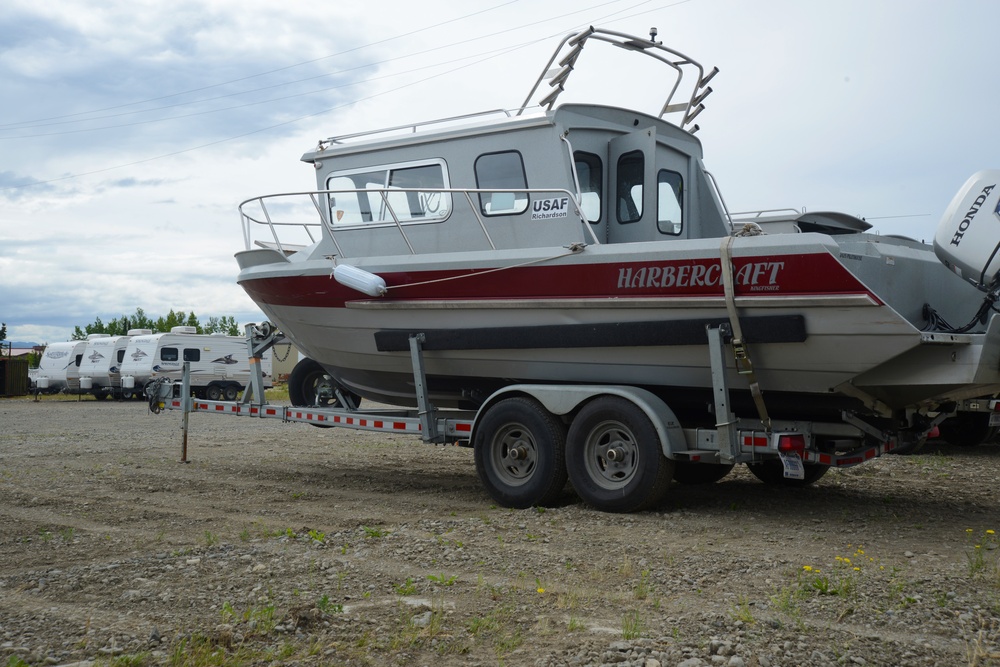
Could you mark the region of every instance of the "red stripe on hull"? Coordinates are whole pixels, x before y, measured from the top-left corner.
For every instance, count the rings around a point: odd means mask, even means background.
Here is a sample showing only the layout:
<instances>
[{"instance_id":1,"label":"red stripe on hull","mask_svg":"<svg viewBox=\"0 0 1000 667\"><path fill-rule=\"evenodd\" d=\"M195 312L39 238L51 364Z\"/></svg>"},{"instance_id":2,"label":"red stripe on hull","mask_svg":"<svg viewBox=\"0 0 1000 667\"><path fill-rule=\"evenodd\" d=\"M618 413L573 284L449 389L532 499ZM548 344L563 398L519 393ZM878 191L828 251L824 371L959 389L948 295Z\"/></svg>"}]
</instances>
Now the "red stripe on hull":
<instances>
[{"instance_id":1,"label":"red stripe on hull","mask_svg":"<svg viewBox=\"0 0 1000 667\"><path fill-rule=\"evenodd\" d=\"M695 260L656 261L521 267L501 271L482 269L448 270L396 273L378 271L391 290L383 300L535 300L548 299L684 297L723 297L723 290L719 260L706 258ZM881 306L883 302L830 254L812 253L750 257L733 260L737 296L796 296L867 295ZM359 298L359 293L338 283L328 275L278 277L245 280L240 283L255 302L284 306L337 308Z\"/></svg>"}]
</instances>

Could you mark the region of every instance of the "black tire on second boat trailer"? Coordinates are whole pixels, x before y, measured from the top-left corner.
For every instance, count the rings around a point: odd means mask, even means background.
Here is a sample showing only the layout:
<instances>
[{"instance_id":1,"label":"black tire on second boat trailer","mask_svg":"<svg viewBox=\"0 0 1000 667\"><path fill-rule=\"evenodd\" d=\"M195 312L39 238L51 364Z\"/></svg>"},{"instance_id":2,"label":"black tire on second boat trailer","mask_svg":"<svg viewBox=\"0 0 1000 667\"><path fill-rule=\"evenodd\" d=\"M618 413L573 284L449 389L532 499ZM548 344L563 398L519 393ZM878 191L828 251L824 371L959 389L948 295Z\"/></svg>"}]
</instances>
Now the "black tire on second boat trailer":
<instances>
[{"instance_id":1,"label":"black tire on second boat trailer","mask_svg":"<svg viewBox=\"0 0 1000 667\"><path fill-rule=\"evenodd\" d=\"M647 509L659 503L665 496L674 473L674 462L664 456L659 436L651 420L641 408L627 399L616 396L602 396L592 400L583 407L571 423L567 440L566 463L570 480L581 499L599 510L624 513Z\"/></svg>"},{"instance_id":2,"label":"black tire on second boat trailer","mask_svg":"<svg viewBox=\"0 0 1000 667\"><path fill-rule=\"evenodd\" d=\"M356 408L360 402L360 397L339 386L336 382L318 362L305 357L296 364L289 376L287 384L290 402L296 407L327 407L336 408L341 407ZM337 389L354 405L343 406L336 395Z\"/></svg>"},{"instance_id":3,"label":"black tire on second boat trailer","mask_svg":"<svg viewBox=\"0 0 1000 667\"><path fill-rule=\"evenodd\" d=\"M226 401L235 401L238 397L240 390L239 386L235 384L227 384L223 389L223 396Z\"/></svg>"},{"instance_id":4,"label":"black tire on second boat trailer","mask_svg":"<svg viewBox=\"0 0 1000 667\"><path fill-rule=\"evenodd\" d=\"M746 465L753 475L766 484L790 487L802 487L811 485L824 476L831 466L825 465L804 463L804 479L785 478L783 465L780 459L771 459Z\"/></svg>"},{"instance_id":5,"label":"black tire on second boat trailer","mask_svg":"<svg viewBox=\"0 0 1000 667\"><path fill-rule=\"evenodd\" d=\"M566 428L563 423L532 398L517 396L502 400L489 408L478 425L473 444L476 469L480 479L490 495L497 503L505 507L521 509L552 504L561 496L567 480L565 457Z\"/></svg>"}]
</instances>

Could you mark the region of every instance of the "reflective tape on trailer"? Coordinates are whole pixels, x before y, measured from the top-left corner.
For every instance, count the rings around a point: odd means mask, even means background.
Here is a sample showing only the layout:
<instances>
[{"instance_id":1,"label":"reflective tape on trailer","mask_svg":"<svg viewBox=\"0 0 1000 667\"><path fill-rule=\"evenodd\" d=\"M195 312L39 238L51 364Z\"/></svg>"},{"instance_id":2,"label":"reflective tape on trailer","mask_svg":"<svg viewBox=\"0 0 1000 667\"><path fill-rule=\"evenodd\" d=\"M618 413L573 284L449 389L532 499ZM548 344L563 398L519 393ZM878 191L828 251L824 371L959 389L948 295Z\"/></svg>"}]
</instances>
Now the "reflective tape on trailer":
<instances>
[{"instance_id":1,"label":"reflective tape on trailer","mask_svg":"<svg viewBox=\"0 0 1000 667\"><path fill-rule=\"evenodd\" d=\"M753 433L747 434L745 433L741 435L741 444L743 448L747 448L751 451L755 448L767 448L771 445L771 441L766 434L761 434Z\"/></svg>"},{"instance_id":2,"label":"reflective tape on trailer","mask_svg":"<svg viewBox=\"0 0 1000 667\"><path fill-rule=\"evenodd\" d=\"M840 455L834 455L825 453L810 451L805 452L803 459L805 462L836 467L851 467L863 463L895 449L895 443L890 442L875 446L871 446L862 450Z\"/></svg>"},{"instance_id":3,"label":"reflective tape on trailer","mask_svg":"<svg viewBox=\"0 0 1000 667\"><path fill-rule=\"evenodd\" d=\"M231 402L194 400L191 405L191 411L212 414L220 414L266 418L278 418L287 422L302 423L362 430L408 434L420 434L423 430L419 417L405 417L351 412L334 409L306 409L295 407L264 405L245 405ZM437 421L438 432L457 440L469 439L472 429L472 421L463 419L443 418ZM173 410L184 410L182 399L173 399L164 406Z\"/></svg>"}]
</instances>

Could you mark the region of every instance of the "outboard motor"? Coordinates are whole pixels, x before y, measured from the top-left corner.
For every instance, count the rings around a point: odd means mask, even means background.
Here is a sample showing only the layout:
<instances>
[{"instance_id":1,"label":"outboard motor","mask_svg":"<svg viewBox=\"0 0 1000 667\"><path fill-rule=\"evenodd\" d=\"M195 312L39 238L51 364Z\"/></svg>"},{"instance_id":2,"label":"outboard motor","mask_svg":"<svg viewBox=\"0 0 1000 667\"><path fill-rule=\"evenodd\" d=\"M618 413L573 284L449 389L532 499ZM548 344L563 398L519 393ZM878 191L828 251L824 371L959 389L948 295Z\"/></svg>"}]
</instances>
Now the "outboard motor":
<instances>
[{"instance_id":1,"label":"outboard motor","mask_svg":"<svg viewBox=\"0 0 1000 667\"><path fill-rule=\"evenodd\" d=\"M960 276L984 292L990 292L1000 286L1000 211L1000 170L984 170L975 174L966 182L953 199L946 210L936 232L934 240L934 250L939 260Z\"/></svg>"}]
</instances>

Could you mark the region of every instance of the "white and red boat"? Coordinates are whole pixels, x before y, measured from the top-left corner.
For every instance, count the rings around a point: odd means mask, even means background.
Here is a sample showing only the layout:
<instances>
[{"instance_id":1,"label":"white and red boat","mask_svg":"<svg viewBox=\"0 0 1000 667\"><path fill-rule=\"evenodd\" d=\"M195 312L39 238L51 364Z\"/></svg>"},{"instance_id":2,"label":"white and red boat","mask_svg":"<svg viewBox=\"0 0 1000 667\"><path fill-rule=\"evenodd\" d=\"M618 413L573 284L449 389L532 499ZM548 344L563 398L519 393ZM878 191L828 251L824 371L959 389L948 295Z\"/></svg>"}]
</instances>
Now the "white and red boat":
<instances>
[{"instance_id":1,"label":"white and red boat","mask_svg":"<svg viewBox=\"0 0 1000 667\"><path fill-rule=\"evenodd\" d=\"M316 169L317 190L255 197L241 204L246 246L237 256L241 286L309 360L296 377L292 397L307 401L320 374L353 394L396 405L414 405L416 392L409 336L421 334L429 400L436 406L477 407L495 390L514 383L607 384L642 387L662 398L685 424L715 424L707 327L722 327L733 352L728 361L728 382L735 412L757 414L762 397L771 418L839 419L846 411L878 430L925 435L932 417L968 399L990 397L1000 391L1000 325L996 319L999 172L980 172L964 186L945 215L934 246L903 238L876 235L858 218L837 213L796 213L734 222L705 164L693 119L702 111L715 72L654 40L593 28L565 37L525 101L517 108L327 139L301 158ZM673 76L663 106L651 114L599 104L557 103L587 44L616 46L659 61ZM528 104L545 85L538 105Z\"/></svg>"}]
</instances>

